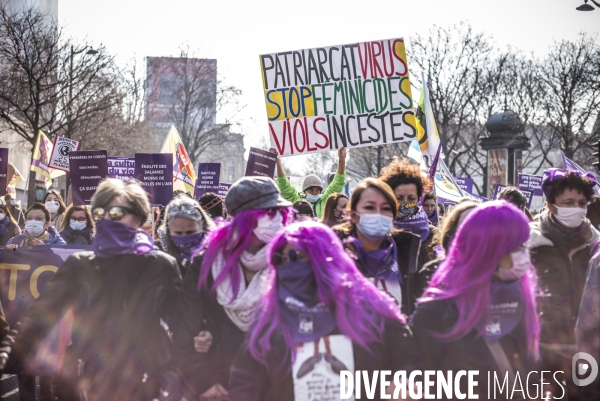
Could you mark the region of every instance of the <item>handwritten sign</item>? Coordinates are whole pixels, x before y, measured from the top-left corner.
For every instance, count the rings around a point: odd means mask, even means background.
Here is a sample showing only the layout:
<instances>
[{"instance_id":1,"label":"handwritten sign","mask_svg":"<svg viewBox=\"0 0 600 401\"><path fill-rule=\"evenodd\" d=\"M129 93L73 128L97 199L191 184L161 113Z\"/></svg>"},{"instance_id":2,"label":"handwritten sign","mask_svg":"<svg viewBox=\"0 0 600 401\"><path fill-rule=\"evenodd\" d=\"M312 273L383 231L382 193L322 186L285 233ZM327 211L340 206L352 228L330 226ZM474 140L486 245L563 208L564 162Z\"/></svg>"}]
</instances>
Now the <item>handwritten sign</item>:
<instances>
[{"instance_id":1,"label":"handwritten sign","mask_svg":"<svg viewBox=\"0 0 600 401\"><path fill-rule=\"evenodd\" d=\"M49 163L49 167L66 171L70 171L69 162L69 153L73 151L77 151L80 146L80 142L72 139L56 135L54 139L54 143L51 158Z\"/></svg>"},{"instance_id":2,"label":"handwritten sign","mask_svg":"<svg viewBox=\"0 0 600 401\"><path fill-rule=\"evenodd\" d=\"M404 40L398 38L283 52L261 55L260 59L265 101L272 147L277 149L279 154L287 156L335 150L343 147L352 148L402 142L416 138L417 133Z\"/></svg>"},{"instance_id":3,"label":"handwritten sign","mask_svg":"<svg viewBox=\"0 0 600 401\"><path fill-rule=\"evenodd\" d=\"M211 192L218 192L220 185L219 178L220 180L220 163L199 163L198 171L198 175L196 181L194 197L198 200L204 193Z\"/></svg>"},{"instance_id":4,"label":"handwritten sign","mask_svg":"<svg viewBox=\"0 0 600 401\"><path fill-rule=\"evenodd\" d=\"M277 156L273 153L256 148L251 147L250 149L246 171L245 176L263 176L273 178L275 171Z\"/></svg>"},{"instance_id":5,"label":"handwritten sign","mask_svg":"<svg viewBox=\"0 0 600 401\"><path fill-rule=\"evenodd\" d=\"M127 182L130 178L135 178L135 158L117 157L108 157L108 176L111 178L117 178Z\"/></svg>"},{"instance_id":6,"label":"handwritten sign","mask_svg":"<svg viewBox=\"0 0 600 401\"><path fill-rule=\"evenodd\" d=\"M71 180L73 205L90 205L91 199L99 184L99 182L108 176L107 151L103 150L96 150L94 151L71 151L69 154L69 161L71 172Z\"/></svg>"},{"instance_id":7,"label":"handwritten sign","mask_svg":"<svg viewBox=\"0 0 600 401\"><path fill-rule=\"evenodd\" d=\"M160 205L165 206L172 200L173 194L173 181L172 154L168 153L161 153L149 154L135 153L135 178L140 181L141 185L145 189L149 196L149 200L152 205Z\"/></svg>"}]
</instances>

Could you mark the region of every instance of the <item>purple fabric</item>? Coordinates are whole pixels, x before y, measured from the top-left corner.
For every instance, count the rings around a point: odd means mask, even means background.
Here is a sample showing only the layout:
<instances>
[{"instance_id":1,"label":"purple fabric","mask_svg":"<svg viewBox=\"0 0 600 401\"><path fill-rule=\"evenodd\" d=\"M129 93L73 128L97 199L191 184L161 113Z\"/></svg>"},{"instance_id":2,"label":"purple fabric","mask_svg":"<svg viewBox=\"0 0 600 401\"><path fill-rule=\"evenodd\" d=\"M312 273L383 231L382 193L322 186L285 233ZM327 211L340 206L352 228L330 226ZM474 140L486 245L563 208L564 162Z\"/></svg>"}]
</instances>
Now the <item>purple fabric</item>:
<instances>
[{"instance_id":1,"label":"purple fabric","mask_svg":"<svg viewBox=\"0 0 600 401\"><path fill-rule=\"evenodd\" d=\"M153 241L149 234L140 230L134 229L124 224L107 219L102 219L96 223L96 233L92 241L92 247L97 257L104 258L125 254L134 254L139 255L149 253L153 248Z\"/></svg>"},{"instance_id":2,"label":"purple fabric","mask_svg":"<svg viewBox=\"0 0 600 401\"><path fill-rule=\"evenodd\" d=\"M402 282L402 278L399 271L396 254L396 246L394 241L389 238L386 238L383 243L381 249L369 252L365 250L361 242L356 237L352 236L351 238L351 243L354 247L356 251L358 260L362 263L367 273L368 277L373 277L390 281L395 280Z\"/></svg>"},{"instance_id":3,"label":"purple fabric","mask_svg":"<svg viewBox=\"0 0 600 401\"><path fill-rule=\"evenodd\" d=\"M431 216L427 216L429 221L432 225L437 227L439 223L439 219L438 208L436 207L433 214Z\"/></svg>"},{"instance_id":4,"label":"purple fabric","mask_svg":"<svg viewBox=\"0 0 600 401\"><path fill-rule=\"evenodd\" d=\"M204 236L204 232L198 232L198 233L186 235L170 235L173 244L177 249L184 259L191 260L193 254L196 249L200 244Z\"/></svg>"},{"instance_id":5,"label":"purple fabric","mask_svg":"<svg viewBox=\"0 0 600 401\"><path fill-rule=\"evenodd\" d=\"M394 228L413 233L419 235L422 243L429 237L429 219L427 215L420 206L414 206L415 213L411 214L406 213L407 210L413 210L413 208L405 208L404 204L402 204L398 219L394 221ZM404 208L405 212L401 213ZM437 210L435 214L437 217Z\"/></svg>"},{"instance_id":6,"label":"purple fabric","mask_svg":"<svg viewBox=\"0 0 600 401\"><path fill-rule=\"evenodd\" d=\"M329 334L337 327L335 314L333 310L321 302L318 297L316 280L312 269L311 262L286 262L277 268L277 294L280 305L280 309L290 330L294 343L301 343L314 341Z\"/></svg>"},{"instance_id":7,"label":"purple fabric","mask_svg":"<svg viewBox=\"0 0 600 401\"><path fill-rule=\"evenodd\" d=\"M480 332L488 343L496 341L514 330L524 317L524 301L521 280L517 280L506 282L494 277L491 284L491 294L490 317L489 321L480 323L477 327Z\"/></svg>"},{"instance_id":8,"label":"purple fabric","mask_svg":"<svg viewBox=\"0 0 600 401\"><path fill-rule=\"evenodd\" d=\"M555 168L545 169L543 176L542 183L542 190L547 198L551 191L554 181L562 179L566 177L570 174L574 173L582 177L589 178L592 182L595 187L597 184L596 178L590 173L585 173L579 170L566 170Z\"/></svg>"}]
</instances>

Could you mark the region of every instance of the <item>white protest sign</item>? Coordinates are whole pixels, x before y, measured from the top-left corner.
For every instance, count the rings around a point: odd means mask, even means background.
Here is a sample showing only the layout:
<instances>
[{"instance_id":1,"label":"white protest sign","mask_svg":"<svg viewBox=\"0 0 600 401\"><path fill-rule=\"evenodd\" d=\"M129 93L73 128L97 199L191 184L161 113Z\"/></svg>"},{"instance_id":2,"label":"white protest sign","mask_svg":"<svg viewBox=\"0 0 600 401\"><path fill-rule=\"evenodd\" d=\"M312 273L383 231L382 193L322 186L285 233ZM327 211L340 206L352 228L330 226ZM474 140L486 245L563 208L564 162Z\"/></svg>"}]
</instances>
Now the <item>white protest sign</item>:
<instances>
[{"instance_id":1,"label":"white protest sign","mask_svg":"<svg viewBox=\"0 0 600 401\"><path fill-rule=\"evenodd\" d=\"M56 135L54 139L53 151L51 157L49 164L49 167L65 171L70 171L69 160L69 152L78 150L80 146L80 142L72 139Z\"/></svg>"}]
</instances>

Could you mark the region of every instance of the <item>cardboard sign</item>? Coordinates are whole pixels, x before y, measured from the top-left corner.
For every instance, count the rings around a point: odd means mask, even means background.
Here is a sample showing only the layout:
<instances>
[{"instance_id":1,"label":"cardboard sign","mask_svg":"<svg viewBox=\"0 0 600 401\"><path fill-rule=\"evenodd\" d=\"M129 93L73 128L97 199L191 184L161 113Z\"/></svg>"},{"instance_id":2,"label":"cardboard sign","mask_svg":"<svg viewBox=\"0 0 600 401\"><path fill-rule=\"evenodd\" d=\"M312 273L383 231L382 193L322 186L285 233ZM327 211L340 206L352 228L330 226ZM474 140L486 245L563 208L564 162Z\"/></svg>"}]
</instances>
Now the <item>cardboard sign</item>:
<instances>
[{"instance_id":1,"label":"cardboard sign","mask_svg":"<svg viewBox=\"0 0 600 401\"><path fill-rule=\"evenodd\" d=\"M543 192L541 187L542 185L542 181L543 177L539 176L524 174L518 174L518 189L523 190L532 191L534 196L543 196Z\"/></svg>"},{"instance_id":2,"label":"cardboard sign","mask_svg":"<svg viewBox=\"0 0 600 401\"><path fill-rule=\"evenodd\" d=\"M9 148L0 148L0 195L5 195L9 181L8 172L8 160Z\"/></svg>"},{"instance_id":3,"label":"cardboard sign","mask_svg":"<svg viewBox=\"0 0 600 401\"><path fill-rule=\"evenodd\" d=\"M49 167L66 171L70 171L69 162L69 154L71 151L75 151L79 150L80 142L72 139L56 135L54 141L52 155L50 160Z\"/></svg>"},{"instance_id":4,"label":"cardboard sign","mask_svg":"<svg viewBox=\"0 0 600 401\"><path fill-rule=\"evenodd\" d=\"M227 193L232 184L226 183L220 183L220 185L217 193L220 196L224 199L225 199Z\"/></svg>"},{"instance_id":5,"label":"cardboard sign","mask_svg":"<svg viewBox=\"0 0 600 401\"><path fill-rule=\"evenodd\" d=\"M94 151L71 151L69 154L69 161L71 172L71 181L73 205L90 205L92 197L101 181L108 176L107 150L96 150Z\"/></svg>"},{"instance_id":6,"label":"cardboard sign","mask_svg":"<svg viewBox=\"0 0 600 401\"><path fill-rule=\"evenodd\" d=\"M274 177L277 157L278 156L273 153L256 148L251 147L250 149L245 176L263 176L271 178Z\"/></svg>"},{"instance_id":7,"label":"cardboard sign","mask_svg":"<svg viewBox=\"0 0 600 401\"><path fill-rule=\"evenodd\" d=\"M461 177L454 177L454 179L457 185L464 191L470 194L472 193L473 189L473 179L466 177L465 178Z\"/></svg>"},{"instance_id":8,"label":"cardboard sign","mask_svg":"<svg viewBox=\"0 0 600 401\"><path fill-rule=\"evenodd\" d=\"M172 154L164 153L147 154L135 153L135 178L140 181L141 185L145 189L149 196L149 200L152 205L166 206L173 199L173 181Z\"/></svg>"},{"instance_id":9,"label":"cardboard sign","mask_svg":"<svg viewBox=\"0 0 600 401\"><path fill-rule=\"evenodd\" d=\"M108 176L111 178L115 178L127 181L132 178L135 178L135 158L117 157L108 157Z\"/></svg>"},{"instance_id":10,"label":"cardboard sign","mask_svg":"<svg viewBox=\"0 0 600 401\"><path fill-rule=\"evenodd\" d=\"M343 147L352 148L402 142L416 138L417 134L404 42L402 38L391 39L260 55L260 59L264 93L271 143L280 155L286 156L336 150Z\"/></svg>"},{"instance_id":11,"label":"cardboard sign","mask_svg":"<svg viewBox=\"0 0 600 401\"><path fill-rule=\"evenodd\" d=\"M73 253L91 249L91 246L81 246L65 245L57 246L43 245L26 248L19 248L15 251L6 249L0 249L0 296L6 319L11 327L16 324L20 317L34 300L39 297L47 284L62 265L65 259ZM23 362L13 371L4 373L51 376L56 375L60 367L67 346L70 341L70 317L66 314L61 321L56 323L53 329L45 339L41 341Z\"/></svg>"},{"instance_id":12,"label":"cardboard sign","mask_svg":"<svg viewBox=\"0 0 600 401\"><path fill-rule=\"evenodd\" d=\"M312 342L308 342L296 345L296 357L292 366L292 373L294 388L294 399L307 401L340 400L340 375L339 370L348 370L354 373L354 357L352 340L344 335L331 335ZM315 354L320 356L319 362L314 363ZM354 400L353 393L350 398L343 399ZM330 342L327 347L325 341Z\"/></svg>"},{"instance_id":13,"label":"cardboard sign","mask_svg":"<svg viewBox=\"0 0 600 401\"><path fill-rule=\"evenodd\" d=\"M220 173L221 163L199 163L198 171L198 175L196 181L194 196L195 199L199 199L202 195L208 192L218 193L220 186Z\"/></svg>"}]
</instances>

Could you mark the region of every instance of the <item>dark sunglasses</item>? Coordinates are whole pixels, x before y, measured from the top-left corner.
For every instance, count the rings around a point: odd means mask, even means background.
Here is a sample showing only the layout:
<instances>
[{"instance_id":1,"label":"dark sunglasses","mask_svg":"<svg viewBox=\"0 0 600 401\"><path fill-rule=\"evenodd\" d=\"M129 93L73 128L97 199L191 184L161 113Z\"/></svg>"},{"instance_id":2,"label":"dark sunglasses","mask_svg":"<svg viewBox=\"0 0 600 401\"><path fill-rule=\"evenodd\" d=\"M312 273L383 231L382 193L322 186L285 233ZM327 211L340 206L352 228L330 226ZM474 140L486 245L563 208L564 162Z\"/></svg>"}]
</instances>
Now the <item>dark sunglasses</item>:
<instances>
[{"instance_id":1,"label":"dark sunglasses","mask_svg":"<svg viewBox=\"0 0 600 401\"><path fill-rule=\"evenodd\" d=\"M123 206L111 206L106 208L102 207L97 207L92 210L92 214L95 221L101 220L105 218L106 213L108 213L110 219L114 221L121 220L124 216L126 212L130 214L135 214L131 208Z\"/></svg>"},{"instance_id":2,"label":"dark sunglasses","mask_svg":"<svg viewBox=\"0 0 600 401\"><path fill-rule=\"evenodd\" d=\"M281 253L274 253L272 256L272 262L274 266L278 266L284 263L289 262L297 262L304 256L301 252L293 248L288 250L287 254Z\"/></svg>"}]
</instances>

